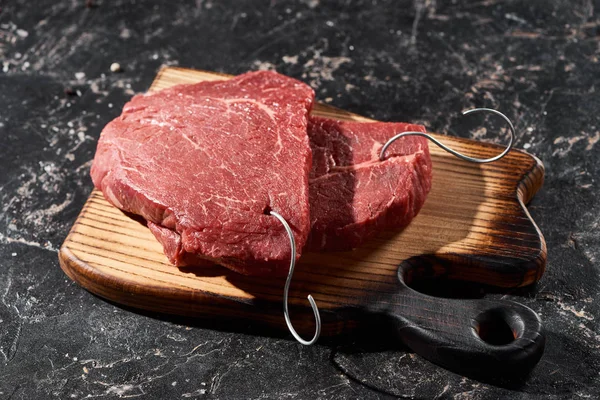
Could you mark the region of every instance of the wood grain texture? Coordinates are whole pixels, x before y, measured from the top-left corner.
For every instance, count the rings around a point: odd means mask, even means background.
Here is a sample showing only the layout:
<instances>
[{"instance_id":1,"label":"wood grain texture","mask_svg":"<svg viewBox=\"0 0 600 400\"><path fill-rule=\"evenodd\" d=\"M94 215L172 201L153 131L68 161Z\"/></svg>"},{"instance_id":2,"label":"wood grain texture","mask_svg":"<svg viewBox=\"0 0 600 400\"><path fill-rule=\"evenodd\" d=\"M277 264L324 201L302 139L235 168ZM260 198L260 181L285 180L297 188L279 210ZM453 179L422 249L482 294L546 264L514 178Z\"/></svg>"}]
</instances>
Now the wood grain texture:
<instances>
[{"instance_id":1,"label":"wood grain texture","mask_svg":"<svg viewBox=\"0 0 600 400\"><path fill-rule=\"evenodd\" d=\"M336 335L371 319L368 315L389 315L401 332L412 332L410 326L424 326L447 335L429 334L416 339L410 334L402 339L418 352L439 363L452 367L430 351L436 346L448 346L466 350L467 360L487 352L481 348L483 342L472 334L479 326L472 326L492 305L482 301L437 299L414 291L405 284L418 277L440 277L470 281L501 287L519 287L536 282L543 274L546 261L546 246L542 235L524 206L543 184L544 168L538 159L522 151L514 150L501 160L491 164L479 165L461 161L432 145L433 187L421 212L406 229L399 232L383 232L355 251L328 253L305 253L297 266L290 294L290 311L295 328L309 336L315 327L306 295L312 294L321 310L324 335ZM109 204L98 191L94 189L59 252L61 266L67 275L90 291L113 301L142 309L188 316L218 317L256 320L279 329L286 329L281 304L284 280L241 276L218 266L207 268L178 268L169 264L160 245L146 227ZM528 342L513 349L506 367L510 368L528 345L529 361L535 364L543 349L543 337L537 315L525 307L507 302L493 305L502 310L498 315L517 315L517 321L528 321L523 332L518 333L522 326L510 317L504 318L517 339ZM149 90L155 91L179 84L228 78L221 74L177 68L163 68ZM482 158L492 157L502 151L500 146L440 135L434 135L458 151ZM344 120L365 121L369 119L317 103L312 114ZM468 330L456 336L457 324ZM487 351L494 360L499 354ZM450 358L461 358L454 353Z\"/></svg>"}]
</instances>

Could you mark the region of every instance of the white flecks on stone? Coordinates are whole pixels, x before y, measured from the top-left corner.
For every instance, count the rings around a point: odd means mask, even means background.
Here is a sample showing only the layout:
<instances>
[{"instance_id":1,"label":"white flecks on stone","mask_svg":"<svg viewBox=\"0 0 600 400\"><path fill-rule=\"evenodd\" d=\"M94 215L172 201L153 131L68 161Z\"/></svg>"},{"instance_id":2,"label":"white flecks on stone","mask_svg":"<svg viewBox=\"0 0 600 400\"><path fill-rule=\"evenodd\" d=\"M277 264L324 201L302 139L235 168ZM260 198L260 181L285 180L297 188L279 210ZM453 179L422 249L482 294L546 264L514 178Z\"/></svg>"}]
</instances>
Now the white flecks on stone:
<instances>
[{"instance_id":1,"label":"white flecks on stone","mask_svg":"<svg viewBox=\"0 0 600 400\"><path fill-rule=\"evenodd\" d=\"M115 394L120 397L126 394L131 391L135 388L135 386L130 384L125 384L121 385L116 385L111 387L106 390L106 394Z\"/></svg>"},{"instance_id":2,"label":"white flecks on stone","mask_svg":"<svg viewBox=\"0 0 600 400\"><path fill-rule=\"evenodd\" d=\"M261 71L272 70L273 72L276 68L276 66L275 65L269 62L263 62L259 60L257 60L253 62L253 69Z\"/></svg>"},{"instance_id":3,"label":"white flecks on stone","mask_svg":"<svg viewBox=\"0 0 600 400\"><path fill-rule=\"evenodd\" d=\"M14 251L11 255L12 257L16 257L17 255L16 251L15 253Z\"/></svg>"},{"instance_id":4,"label":"white flecks on stone","mask_svg":"<svg viewBox=\"0 0 600 400\"><path fill-rule=\"evenodd\" d=\"M481 127L476 129L471 133L471 138L475 140L481 139L483 136L484 138L487 133L487 129L485 127Z\"/></svg>"},{"instance_id":5,"label":"white flecks on stone","mask_svg":"<svg viewBox=\"0 0 600 400\"><path fill-rule=\"evenodd\" d=\"M131 31L129 29L125 28L123 28L120 33L120 37L123 39L129 39L131 36Z\"/></svg>"},{"instance_id":6,"label":"white flecks on stone","mask_svg":"<svg viewBox=\"0 0 600 400\"><path fill-rule=\"evenodd\" d=\"M73 199L73 194L68 194L66 199L61 203L57 204L53 204L48 207L44 209L39 209L32 212L25 218L28 220L32 220L36 225L41 226L47 224L49 219L55 215L61 212L68 206L72 203ZM53 248L52 243L48 242L50 244L45 246Z\"/></svg>"},{"instance_id":7,"label":"white flecks on stone","mask_svg":"<svg viewBox=\"0 0 600 400\"><path fill-rule=\"evenodd\" d=\"M303 0L302 2L307 5L310 9L313 9L320 5L320 0Z\"/></svg>"},{"instance_id":8,"label":"white flecks on stone","mask_svg":"<svg viewBox=\"0 0 600 400\"><path fill-rule=\"evenodd\" d=\"M182 397L187 398L191 398L200 396L205 394L207 389L201 388L195 391L187 393L182 394Z\"/></svg>"},{"instance_id":9,"label":"white flecks on stone","mask_svg":"<svg viewBox=\"0 0 600 400\"><path fill-rule=\"evenodd\" d=\"M108 103L108 108L112 108L113 106L113 104L112 103Z\"/></svg>"},{"instance_id":10,"label":"white flecks on stone","mask_svg":"<svg viewBox=\"0 0 600 400\"><path fill-rule=\"evenodd\" d=\"M288 55L284 56L283 55L282 59L285 63L294 65L297 64L298 60L298 56L297 55L293 56L286 56Z\"/></svg>"},{"instance_id":11,"label":"white flecks on stone","mask_svg":"<svg viewBox=\"0 0 600 400\"><path fill-rule=\"evenodd\" d=\"M567 144L566 148L563 146L557 146L557 147L552 154L553 157L557 155L562 158L568 154L572 149L575 144L585 139L586 139L587 135L583 134L585 135L581 135L568 138L561 136L557 137L553 142L554 146L555 145Z\"/></svg>"},{"instance_id":12,"label":"white flecks on stone","mask_svg":"<svg viewBox=\"0 0 600 400\"><path fill-rule=\"evenodd\" d=\"M30 187L37 182L37 177L35 174L31 173L27 175L29 175L29 179L25 180L22 184L17 190L17 194L23 198L30 196L33 192L33 189ZM11 226L11 231L16 229L13 229ZM25 174L20 177L22 177L26 176Z\"/></svg>"},{"instance_id":13,"label":"white flecks on stone","mask_svg":"<svg viewBox=\"0 0 600 400\"><path fill-rule=\"evenodd\" d=\"M168 334L167 337L168 338L177 342L182 342L187 341L187 339L181 335L176 333L171 333L173 334Z\"/></svg>"},{"instance_id":14,"label":"white flecks on stone","mask_svg":"<svg viewBox=\"0 0 600 400\"><path fill-rule=\"evenodd\" d=\"M86 75L85 74L84 72L77 72L75 73L75 77L77 80L81 80L84 79Z\"/></svg>"},{"instance_id":15,"label":"white flecks on stone","mask_svg":"<svg viewBox=\"0 0 600 400\"><path fill-rule=\"evenodd\" d=\"M50 243L50 247L48 244L49 242L43 245L40 243L22 238L14 238L6 236L0 233L0 243L18 243L33 247L50 250L51 251L56 252L59 250L55 248Z\"/></svg>"},{"instance_id":16,"label":"white flecks on stone","mask_svg":"<svg viewBox=\"0 0 600 400\"><path fill-rule=\"evenodd\" d=\"M113 72L119 72L121 71L121 67L119 63L118 63L115 62L110 65L110 71Z\"/></svg>"},{"instance_id":17,"label":"white flecks on stone","mask_svg":"<svg viewBox=\"0 0 600 400\"><path fill-rule=\"evenodd\" d=\"M521 23L522 24L526 24L527 22L526 20L517 16L516 14L512 13L506 13L505 16L506 19Z\"/></svg>"},{"instance_id":18,"label":"white flecks on stone","mask_svg":"<svg viewBox=\"0 0 600 400\"><path fill-rule=\"evenodd\" d=\"M529 149L531 146L531 144L529 143L525 143L523 146L524 149Z\"/></svg>"},{"instance_id":19,"label":"white flecks on stone","mask_svg":"<svg viewBox=\"0 0 600 400\"><path fill-rule=\"evenodd\" d=\"M585 312L585 305L581 310L577 311L574 306L567 305L559 301L557 303L561 310L568 311L575 315L576 317L584 319L589 321L593 321L594 320L594 316Z\"/></svg>"},{"instance_id":20,"label":"white flecks on stone","mask_svg":"<svg viewBox=\"0 0 600 400\"><path fill-rule=\"evenodd\" d=\"M312 87L319 87L322 80L323 81L334 81L333 73L343 64L353 61L348 57L334 57L322 56L318 50L314 57L306 62L304 66L308 69L308 77L313 79L311 83Z\"/></svg>"},{"instance_id":21,"label":"white flecks on stone","mask_svg":"<svg viewBox=\"0 0 600 400\"><path fill-rule=\"evenodd\" d=\"M333 27L334 26L334 22L332 21L328 21L330 20L326 21L326 25L330 27Z\"/></svg>"},{"instance_id":22,"label":"white flecks on stone","mask_svg":"<svg viewBox=\"0 0 600 400\"><path fill-rule=\"evenodd\" d=\"M588 140L588 144L585 149L587 151L591 151L594 146L600 139L600 131L596 131L594 136L592 136L588 137L587 142Z\"/></svg>"},{"instance_id":23,"label":"white flecks on stone","mask_svg":"<svg viewBox=\"0 0 600 400\"><path fill-rule=\"evenodd\" d=\"M28 31L21 29L17 29L16 32L17 36L21 37L19 38L24 38L28 37L29 34Z\"/></svg>"}]
</instances>

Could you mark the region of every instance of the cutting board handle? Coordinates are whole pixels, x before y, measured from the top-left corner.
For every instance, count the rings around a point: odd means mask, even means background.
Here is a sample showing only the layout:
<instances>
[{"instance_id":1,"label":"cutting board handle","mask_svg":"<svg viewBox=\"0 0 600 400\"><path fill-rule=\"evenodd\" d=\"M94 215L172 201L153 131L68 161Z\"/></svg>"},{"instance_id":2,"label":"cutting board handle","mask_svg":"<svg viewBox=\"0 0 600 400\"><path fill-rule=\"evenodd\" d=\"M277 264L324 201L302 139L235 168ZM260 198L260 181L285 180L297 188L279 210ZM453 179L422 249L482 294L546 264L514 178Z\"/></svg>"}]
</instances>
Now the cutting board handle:
<instances>
[{"instance_id":1,"label":"cutting board handle","mask_svg":"<svg viewBox=\"0 0 600 400\"><path fill-rule=\"evenodd\" d=\"M463 300L432 297L415 291L402 282L399 292L382 296L378 302L377 312L389 320L399 339L416 353L435 363L460 373L485 376L496 374L503 376L525 375L535 366L541 357L545 346L545 337L540 318L534 311L527 307L512 301L476 299Z\"/></svg>"}]
</instances>

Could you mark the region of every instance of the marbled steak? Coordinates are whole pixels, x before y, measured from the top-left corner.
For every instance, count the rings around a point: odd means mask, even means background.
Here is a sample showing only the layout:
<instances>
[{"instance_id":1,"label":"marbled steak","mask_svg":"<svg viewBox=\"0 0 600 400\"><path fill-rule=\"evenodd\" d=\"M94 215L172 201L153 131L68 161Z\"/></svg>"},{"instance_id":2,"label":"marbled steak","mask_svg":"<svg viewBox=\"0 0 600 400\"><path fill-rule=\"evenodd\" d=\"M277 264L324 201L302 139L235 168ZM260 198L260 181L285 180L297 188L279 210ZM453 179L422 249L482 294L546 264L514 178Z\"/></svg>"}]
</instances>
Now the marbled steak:
<instances>
[{"instance_id":1,"label":"marbled steak","mask_svg":"<svg viewBox=\"0 0 600 400\"><path fill-rule=\"evenodd\" d=\"M299 257L310 230L308 179L311 163L311 154L307 132L307 118L313 104L314 92L309 86L291 78L272 72L248 72L229 80L177 86L152 94L135 96L124 108L122 115L108 124L101 134L91 172L94 184L112 204L121 209L142 216L155 228L171 238L165 249L172 263L180 265L186 262L186 254L192 254L196 261L207 260L246 274L286 274L290 258L289 239L281 223L267 212L274 210L283 216L293 229Z\"/></svg>"}]
</instances>

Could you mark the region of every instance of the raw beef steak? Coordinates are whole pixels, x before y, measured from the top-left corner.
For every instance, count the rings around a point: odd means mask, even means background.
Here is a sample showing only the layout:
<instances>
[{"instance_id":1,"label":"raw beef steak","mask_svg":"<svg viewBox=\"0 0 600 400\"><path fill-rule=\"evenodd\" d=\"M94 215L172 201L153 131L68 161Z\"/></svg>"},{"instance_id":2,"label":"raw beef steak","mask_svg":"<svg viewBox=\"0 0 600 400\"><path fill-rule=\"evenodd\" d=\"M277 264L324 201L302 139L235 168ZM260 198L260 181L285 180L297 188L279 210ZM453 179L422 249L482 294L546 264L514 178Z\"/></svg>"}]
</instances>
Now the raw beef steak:
<instances>
[{"instance_id":1,"label":"raw beef steak","mask_svg":"<svg viewBox=\"0 0 600 400\"><path fill-rule=\"evenodd\" d=\"M311 153L307 133L307 119L313 103L314 93L310 86L271 71L246 73L230 80L178 86L153 94L135 96L124 108L122 115L108 124L102 132L91 172L94 184L112 204L123 210L143 216L164 246L167 255L173 264L184 265L192 258L195 263L204 260L220 264L244 274L286 274L290 259L289 238L280 221L268 214L270 210L280 213L293 229L299 257L310 230L308 178L311 165Z\"/></svg>"},{"instance_id":2,"label":"raw beef steak","mask_svg":"<svg viewBox=\"0 0 600 400\"><path fill-rule=\"evenodd\" d=\"M357 247L380 230L401 228L407 225L420 210L431 187L431 164L427 139L412 136L400 139L389 148L384 161L379 161L379 153L384 143L397 133L407 131L425 131L424 126L401 123L377 123L344 122L317 117L309 117L308 134L313 155L313 162L309 181L311 229L306 249L315 251L345 250ZM148 226L164 247L166 254L173 259L177 254L181 265L203 265L207 262L194 254L183 252L180 237L170 230L150 222Z\"/></svg>"},{"instance_id":3,"label":"raw beef steak","mask_svg":"<svg viewBox=\"0 0 600 400\"><path fill-rule=\"evenodd\" d=\"M396 229L406 226L420 210L431 187L431 162L427 140L421 137L410 136L399 139L388 148L385 161L379 161L379 154L386 141L398 133L406 131L425 131L424 126L401 123L359 122L345 122L315 117L310 117L308 131L313 156L313 162L309 180L311 231L307 246L307 250L344 250L357 247L377 232L386 229Z\"/></svg>"}]
</instances>

